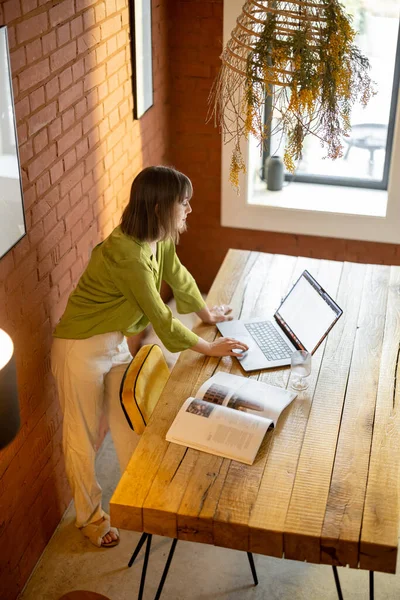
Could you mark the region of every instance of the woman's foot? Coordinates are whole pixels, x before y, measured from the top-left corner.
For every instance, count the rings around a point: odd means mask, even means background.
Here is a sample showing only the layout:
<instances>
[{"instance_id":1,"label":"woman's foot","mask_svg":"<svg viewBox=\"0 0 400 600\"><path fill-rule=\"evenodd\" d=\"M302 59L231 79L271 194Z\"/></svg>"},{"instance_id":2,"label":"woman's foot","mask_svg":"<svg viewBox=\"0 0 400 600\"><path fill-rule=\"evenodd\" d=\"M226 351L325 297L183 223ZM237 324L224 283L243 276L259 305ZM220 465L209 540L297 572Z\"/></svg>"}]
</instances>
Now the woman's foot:
<instances>
[{"instance_id":1,"label":"woman's foot","mask_svg":"<svg viewBox=\"0 0 400 600\"><path fill-rule=\"evenodd\" d=\"M119 537L115 532L110 529L109 533L105 534L102 538L102 545L106 545L116 541L118 540L119 542ZM100 525L107 520L104 516L100 519L92 523L94 525ZM116 528L111 528L114 529Z\"/></svg>"},{"instance_id":2,"label":"woman's foot","mask_svg":"<svg viewBox=\"0 0 400 600\"><path fill-rule=\"evenodd\" d=\"M120 541L118 529L111 527L109 515L105 514L102 518L81 528L83 535L89 539L91 543L98 547L110 548L116 546Z\"/></svg>"}]
</instances>

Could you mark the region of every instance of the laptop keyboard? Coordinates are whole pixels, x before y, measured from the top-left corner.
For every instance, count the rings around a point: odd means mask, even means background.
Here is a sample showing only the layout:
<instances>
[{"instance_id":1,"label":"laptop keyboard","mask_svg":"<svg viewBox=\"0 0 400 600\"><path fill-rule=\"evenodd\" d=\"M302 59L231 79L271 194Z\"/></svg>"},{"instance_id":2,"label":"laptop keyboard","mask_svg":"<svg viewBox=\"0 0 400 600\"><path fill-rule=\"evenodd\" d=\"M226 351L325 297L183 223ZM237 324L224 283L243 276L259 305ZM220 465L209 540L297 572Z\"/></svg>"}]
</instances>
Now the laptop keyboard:
<instances>
[{"instance_id":1,"label":"laptop keyboard","mask_svg":"<svg viewBox=\"0 0 400 600\"><path fill-rule=\"evenodd\" d=\"M277 360L289 358L293 352L293 351L285 342L270 322L263 321L263 322L248 323L244 325L268 360Z\"/></svg>"}]
</instances>

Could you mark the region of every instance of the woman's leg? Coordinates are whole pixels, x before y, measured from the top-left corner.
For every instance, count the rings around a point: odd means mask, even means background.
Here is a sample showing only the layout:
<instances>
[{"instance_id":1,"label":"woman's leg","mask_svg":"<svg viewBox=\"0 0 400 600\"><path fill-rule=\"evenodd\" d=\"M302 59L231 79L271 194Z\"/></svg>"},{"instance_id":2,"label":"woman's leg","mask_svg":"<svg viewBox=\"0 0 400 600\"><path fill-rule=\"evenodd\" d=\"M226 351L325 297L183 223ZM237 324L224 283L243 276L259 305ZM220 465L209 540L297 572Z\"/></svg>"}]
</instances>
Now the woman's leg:
<instances>
[{"instance_id":1,"label":"woman's leg","mask_svg":"<svg viewBox=\"0 0 400 600\"><path fill-rule=\"evenodd\" d=\"M95 475L95 463L96 443L104 396L104 376L110 369L112 365L110 354L109 341L102 346L103 336L95 336L86 340L70 340L54 339L52 351L52 370L57 382L61 406L64 414L63 429L63 445L67 476L72 490L76 512L76 526L82 527L100 520L104 515L101 505L102 491Z\"/></svg>"},{"instance_id":2,"label":"woman's leg","mask_svg":"<svg viewBox=\"0 0 400 600\"><path fill-rule=\"evenodd\" d=\"M118 346L118 352L113 358L113 365L111 369L105 377L105 410L110 428L113 441L116 450L121 471L121 475L124 472L139 440L139 436L130 428L120 403L119 393L122 379L127 367L132 359L126 340Z\"/></svg>"}]
</instances>

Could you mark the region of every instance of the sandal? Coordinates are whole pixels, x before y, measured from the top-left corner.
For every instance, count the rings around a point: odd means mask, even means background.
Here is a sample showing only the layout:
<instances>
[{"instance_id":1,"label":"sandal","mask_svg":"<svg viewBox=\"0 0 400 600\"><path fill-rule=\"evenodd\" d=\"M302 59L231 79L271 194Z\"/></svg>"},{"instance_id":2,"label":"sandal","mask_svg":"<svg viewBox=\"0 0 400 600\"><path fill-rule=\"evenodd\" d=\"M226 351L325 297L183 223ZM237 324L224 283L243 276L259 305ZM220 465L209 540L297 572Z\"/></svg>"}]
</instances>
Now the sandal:
<instances>
[{"instance_id":1,"label":"sandal","mask_svg":"<svg viewBox=\"0 0 400 600\"><path fill-rule=\"evenodd\" d=\"M97 524L89 524L86 526L81 528L83 535L89 539L91 543L98 547L110 548L118 545L120 541L118 529L110 526L110 517L105 512L101 523ZM114 533L117 537L117 539L110 542L104 542L102 538L110 532Z\"/></svg>"}]
</instances>

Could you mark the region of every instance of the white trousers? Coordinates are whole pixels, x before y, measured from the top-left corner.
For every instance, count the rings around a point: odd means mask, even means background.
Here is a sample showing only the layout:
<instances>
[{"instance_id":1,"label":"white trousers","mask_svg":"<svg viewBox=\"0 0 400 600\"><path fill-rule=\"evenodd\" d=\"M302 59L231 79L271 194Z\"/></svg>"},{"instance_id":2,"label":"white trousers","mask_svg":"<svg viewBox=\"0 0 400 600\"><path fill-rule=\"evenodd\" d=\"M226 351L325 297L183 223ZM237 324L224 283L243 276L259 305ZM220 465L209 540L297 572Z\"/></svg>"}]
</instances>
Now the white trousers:
<instances>
[{"instance_id":1,"label":"white trousers","mask_svg":"<svg viewBox=\"0 0 400 600\"><path fill-rule=\"evenodd\" d=\"M105 411L122 473L126 467L139 439L138 435L130 429L120 404L119 391L121 381L127 366L132 359L124 335L118 331L94 336L83 340L54 339L51 353L52 372L56 379L63 416L63 446L67 476L71 487L76 509L76 526L82 527L101 518L104 514L101 504L102 491L95 474L95 463L96 445L101 415Z\"/></svg>"}]
</instances>

